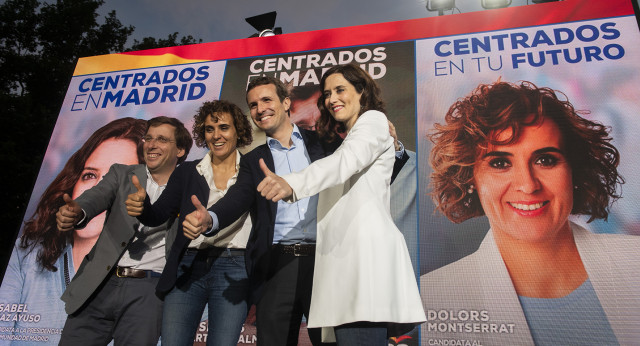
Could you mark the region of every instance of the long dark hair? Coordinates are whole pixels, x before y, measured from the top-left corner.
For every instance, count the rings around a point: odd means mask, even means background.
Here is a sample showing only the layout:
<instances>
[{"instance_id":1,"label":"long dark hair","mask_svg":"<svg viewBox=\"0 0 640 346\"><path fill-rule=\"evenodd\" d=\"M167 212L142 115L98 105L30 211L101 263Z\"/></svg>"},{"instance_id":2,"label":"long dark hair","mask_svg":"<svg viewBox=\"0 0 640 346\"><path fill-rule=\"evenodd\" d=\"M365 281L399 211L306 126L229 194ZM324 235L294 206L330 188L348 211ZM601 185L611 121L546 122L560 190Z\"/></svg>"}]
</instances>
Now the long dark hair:
<instances>
[{"instance_id":1,"label":"long dark hair","mask_svg":"<svg viewBox=\"0 0 640 346\"><path fill-rule=\"evenodd\" d=\"M41 245L37 258L38 263L44 268L51 271L57 271L55 263L68 243L72 242L72 232L58 232L56 225L56 212L64 204L62 196L66 193L70 196L84 168L86 161L96 148L107 139L129 139L137 145L137 156L140 163L144 162L141 139L146 133L147 124L145 120L126 117L112 121L94 132L78 151L71 156L62 170L47 188L41 197L33 216L25 223L19 246L25 249L30 247L32 252L36 245Z\"/></svg>"},{"instance_id":2,"label":"long dark hair","mask_svg":"<svg viewBox=\"0 0 640 346\"><path fill-rule=\"evenodd\" d=\"M376 110L385 113L385 106L381 96L381 91L378 85L367 72L354 63L345 65L340 65L334 66L325 72L321 79L320 84L321 95L318 100L317 104L321 114L317 122L317 130L320 136L332 140L336 138L336 128L340 133L345 131L344 124L337 122L333 117L325 106L325 102L324 89L326 80L330 75L338 73L343 75L346 80L353 85L356 91L361 94L360 101L361 109L358 116L369 110Z\"/></svg>"}]
</instances>

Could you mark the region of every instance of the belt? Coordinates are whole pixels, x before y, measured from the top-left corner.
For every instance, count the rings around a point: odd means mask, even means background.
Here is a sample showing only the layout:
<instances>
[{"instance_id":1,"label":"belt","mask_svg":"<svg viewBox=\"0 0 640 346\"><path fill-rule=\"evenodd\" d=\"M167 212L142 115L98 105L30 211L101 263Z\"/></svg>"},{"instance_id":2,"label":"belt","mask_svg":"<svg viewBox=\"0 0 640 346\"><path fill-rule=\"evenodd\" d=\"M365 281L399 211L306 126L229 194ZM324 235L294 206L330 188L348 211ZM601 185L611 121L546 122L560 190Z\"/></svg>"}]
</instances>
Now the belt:
<instances>
[{"instance_id":1,"label":"belt","mask_svg":"<svg viewBox=\"0 0 640 346\"><path fill-rule=\"evenodd\" d=\"M283 254L289 254L295 256L310 256L315 255L315 251L316 245L314 244L302 244L298 243L298 244L289 245L277 244L272 247Z\"/></svg>"},{"instance_id":2,"label":"belt","mask_svg":"<svg viewBox=\"0 0 640 346\"><path fill-rule=\"evenodd\" d=\"M146 270L123 267L117 266L115 272L115 276L122 278L141 278L160 277L161 273L154 272L150 270Z\"/></svg>"},{"instance_id":3,"label":"belt","mask_svg":"<svg viewBox=\"0 0 640 346\"><path fill-rule=\"evenodd\" d=\"M208 257L222 257L245 256L245 250L243 249L220 248L216 247L209 247L211 248L197 249L191 248L187 248L185 254L195 254L193 255L202 254Z\"/></svg>"}]
</instances>

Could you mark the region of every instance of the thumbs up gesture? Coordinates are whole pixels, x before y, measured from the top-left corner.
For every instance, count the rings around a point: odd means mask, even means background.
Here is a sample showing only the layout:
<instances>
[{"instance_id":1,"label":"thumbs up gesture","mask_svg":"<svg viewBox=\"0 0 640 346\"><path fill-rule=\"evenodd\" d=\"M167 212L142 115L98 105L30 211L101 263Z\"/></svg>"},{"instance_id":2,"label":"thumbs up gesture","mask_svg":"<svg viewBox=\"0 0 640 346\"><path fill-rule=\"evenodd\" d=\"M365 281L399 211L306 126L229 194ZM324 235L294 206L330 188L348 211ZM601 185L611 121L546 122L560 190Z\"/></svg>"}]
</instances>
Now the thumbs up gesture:
<instances>
[{"instance_id":1,"label":"thumbs up gesture","mask_svg":"<svg viewBox=\"0 0 640 346\"><path fill-rule=\"evenodd\" d=\"M146 196L146 192L144 188L140 184L139 180L136 175L132 175L132 182L134 186L137 190L135 193L129 194L127 199L125 202L128 215L136 217L142 214L144 207L144 201Z\"/></svg>"},{"instance_id":2,"label":"thumbs up gesture","mask_svg":"<svg viewBox=\"0 0 640 346\"><path fill-rule=\"evenodd\" d=\"M184 235L188 238L192 240L196 238L201 234L211 228L213 222L206 208L203 206L195 195L191 195L191 200L196 210L186 216L183 222L183 229Z\"/></svg>"},{"instance_id":3,"label":"thumbs up gesture","mask_svg":"<svg viewBox=\"0 0 640 346\"><path fill-rule=\"evenodd\" d=\"M61 206L56 214L57 229L62 232L73 230L75 225L78 223L83 215L83 212L80 206L66 193L63 195L63 199L66 205Z\"/></svg>"},{"instance_id":4,"label":"thumbs up gesture","mask_svg":"<svg viewBox=\"0 0 640 346\"><path fill-rule=\"evenodd\" d=\"M282 178L269 170L265 163L263 159L260 159L259 163L262 170L265 175L265 177L260 183L257 188L257 191L261 193L262 196L269 200L276 202L282 199L289 197L293 194L293 191L289 184Z\"/></svg>"}]
</instances>

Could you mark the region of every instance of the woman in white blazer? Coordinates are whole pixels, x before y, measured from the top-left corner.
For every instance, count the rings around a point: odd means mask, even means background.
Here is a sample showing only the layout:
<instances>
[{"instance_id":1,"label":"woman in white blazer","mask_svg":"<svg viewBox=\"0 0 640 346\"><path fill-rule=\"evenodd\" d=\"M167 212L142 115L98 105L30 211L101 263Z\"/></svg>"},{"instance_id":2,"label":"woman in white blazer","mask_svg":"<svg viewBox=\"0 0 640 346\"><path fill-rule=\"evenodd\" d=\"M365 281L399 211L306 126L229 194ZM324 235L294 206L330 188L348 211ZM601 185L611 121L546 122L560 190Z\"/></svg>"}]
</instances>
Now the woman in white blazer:
<instances>
[{"instance_id":1,"label":"woman in white blazer","mask_svg":"<svg viewBox=\"0 0 640 346\"><path fill-rule=\"evenodd\" d=\"M321 136L337 136L333 130L337 127L346 133L343 143L331 156L312 163L307 169L280 178L263 166L267 178L257 187L264 197L274 200L284 199L293 201L319 193L317 217L318 223L315 269L308 328L322 327L323 341L337 341L338 345L387 345L388 336L400 335L426 320L405 240L393 222L390 213L390 181L395 152L378 86L367 73L355 64L332 67L324 74L320 83L322 95L317 102L322 114L317 125Z\"/></svg>"},{"instance_id":2,"label":"woman in white blazer","mask_svg":"<svg viewBox=\"0 0 640 346\"><path fill-rule=\"evenodd\" d=\"M434 146L430 155L432 195L438 209L452 221L460 222L476 216L487 215L491 228L477 252L422 277L423 301L429 320L423 329L423 338L427 344L435 344L440 340L469 340L484 345L500 344L547 345L572 344L634 344L639 340L640 310L640 272L636 261L640 237L624 235L596 235L569 221L570 214L588 215L590 220L607 218L610 204L619 197L615 190L623 181L618 173L619 153L612 144L606 127L581 117L568 100L561 100L550 88L539 88L528 82L513 84L499 81L489 85L480 85L469 96L460 99L450 107L443 124L437 124L431 136Z\"/></svg>"}]
</instances>

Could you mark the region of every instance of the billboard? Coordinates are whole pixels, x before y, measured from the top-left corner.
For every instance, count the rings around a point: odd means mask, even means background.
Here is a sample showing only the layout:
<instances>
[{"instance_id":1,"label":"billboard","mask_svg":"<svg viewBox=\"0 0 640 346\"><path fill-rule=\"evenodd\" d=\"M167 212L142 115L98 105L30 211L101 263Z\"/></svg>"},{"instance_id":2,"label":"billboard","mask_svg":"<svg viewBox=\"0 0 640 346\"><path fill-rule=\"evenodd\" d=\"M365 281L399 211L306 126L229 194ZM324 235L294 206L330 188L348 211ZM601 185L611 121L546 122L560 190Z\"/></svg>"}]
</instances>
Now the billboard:
<instances>
[{"instance_id":1,"label":"billboard","mask_svg":"<svg viewBox=\"0 0 640 346\"><path fill-rule=\"evenodd\" d=\"M420 200L421 293L428 318L421 335L424 344L578 344L634 344L640 335L629 326L640 321L637 256L632 249L638 245L636 225L639 215L634 209L638 163L631 147L635 145L629 135L637 124L632 114L638 110L637 98L640 79L633 66L640 53L633 43L639 33L634 16L620 17L538 25L416 40L418 86L418 109L419 197L444 191L444 182L434 181L446 163L434 164L433 154L448 150L442 143L450 134L434 125L454 123L444 115L459 116L463 122L473 118L472 112L497 115L514 118L521 101L507 90L489 91L510 82L517 91L523 83L529 88L550 88L560 100L570 102L581 117L606 126L613 146L620 152L618 171L625 184L607 183L604 172L597 184L615 186L621 197L613 202L606 221L602 218L589 222L594 210L574 212L588 197L580 194L591 160L579 159L578 151L600 156L586 143L574 151L569 134L575 129L554 119L559 128L550 138L539 132L528 144L525 129L520 132L519 141L505 145L489 145L481 150L470 143L472 135L459 141L466 148L488 155L486 159L477 158L469 170L471 181L463 190L462 209L452 214L468 214L462 222L456 224L434 209L444 203L426 198ZM572 176L563 184L558 176L551 176L551 164L543 166L545 159L565 160ZM561 148L562 155L544 157L523 150ZM499 125L467 121L498 133ZM532 219L540 221L553 216L561 220L533 226ZM462 167L462 159L451 158L451 166ZM475 203L481 203L482 215L477 215ZM552 111L540 102L543 113ZM562 242L561 234L574 234ZM492 170L488 180L484 166ZM552 209L565 203L565 210ZM524 181L529 174L533 181ZM527 172L515 170L526 167Z\"/></svg>"},{"instance_id":2,"label":"billboard","mask_svg":"<svg viewBox=\"0 0 640 346\"><path fill-rule=\"evenodd\" d=\"M289 85L292 96L291 120L301 128L314 129L317 116L318 83L323 72L333 65L356 62L380 84L388 113L410 158L392 187L392 214L407 242L428 321L408 335L389 339L390 345L491 345L571 343L578 336L605 344L635 344L640 338L640 277L637 251L640 215L635 209L640 170L635 156L637 115L640 110L640 33L631 1L566 0L558 2L396 22L82 58L78 62L54 130L0 290L0 343L57 344L66 316L60 295L101 232L99 219L92 234L58 235L52 217L62 203L62 193L73 191L78 180L64 183L58 177L70 175L72 155L84 146L100 128L122 118L147 119L161 115L176 117L191 128L196 110L206 100L225 99L235 103L248 113L244 90L251 79L261 75L275 76ZM458 116L464 113L458 102L473 105L499 83L548 90L560 100L570 102L579 117L604 126L619 157L617 169L625 184L616 184L608 214L588 223L591 213L566 207L586 204L581 182L584 162L573 157L591 148L583 145L576 153L568 151L567 127L556 124L553 137L545 133L526 136L541 123L530 124L509 143L488 145L504 131L489 130L485 139L459 151L471 155L456 197L462 204L449 217L437 210L444 194L434 200L434 154L439 152L437 129L448 122L448 113ZM534 192L517 190L511 182L529 175L511 174L515 168L528 167ZM253 310L239 338L239 346L256 344ZM555 172L562 166L569 184L535 175L537 168ZM531 219L541 219L557 233L541 231L538 238L529 235ZM124 147L105 162L137 163L135 155L126 156ZM206 343L207 326L205 313L193 343ZM207 151L194 146L187 160L201 159ZM569 242L544 242L557 234L563 234ZM501 222L510 211L522 219ZM488 167L491 179L482 179L484 161ZM264 136L256 132L254 146L264 143ZM310 345L305 332L301 332L299 344ZM497 207L506 201L514 210ZM482 133L480 127L468 133ZM83 181L94 184L86 175Z\"/></svg>"}]
</instances>

